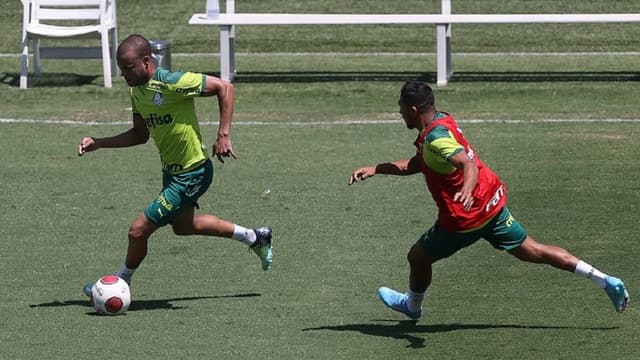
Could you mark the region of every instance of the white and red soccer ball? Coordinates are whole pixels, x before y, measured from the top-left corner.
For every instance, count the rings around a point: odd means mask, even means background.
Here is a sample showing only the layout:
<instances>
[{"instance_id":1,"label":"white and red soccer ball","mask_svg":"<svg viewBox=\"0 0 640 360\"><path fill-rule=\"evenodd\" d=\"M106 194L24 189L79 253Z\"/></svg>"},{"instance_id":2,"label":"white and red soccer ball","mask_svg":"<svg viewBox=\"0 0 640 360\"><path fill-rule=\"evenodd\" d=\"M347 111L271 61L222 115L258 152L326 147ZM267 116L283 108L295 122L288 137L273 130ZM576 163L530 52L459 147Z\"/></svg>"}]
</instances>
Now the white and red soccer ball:
<instances>
[{"instance_id":1,"label":"white and red soccer ball","mask_svg":"<svg viewBox=\"0 0 640 360\"><path fill-rule=\"evenodd\" d=\"M115 275L107 275L103 276L95 282L92 288L92 301L95 309L98 314L107 315L117 315L124 314L130 306L131 300L130 288L126 281Z\"/></svg>"}]
</instances>

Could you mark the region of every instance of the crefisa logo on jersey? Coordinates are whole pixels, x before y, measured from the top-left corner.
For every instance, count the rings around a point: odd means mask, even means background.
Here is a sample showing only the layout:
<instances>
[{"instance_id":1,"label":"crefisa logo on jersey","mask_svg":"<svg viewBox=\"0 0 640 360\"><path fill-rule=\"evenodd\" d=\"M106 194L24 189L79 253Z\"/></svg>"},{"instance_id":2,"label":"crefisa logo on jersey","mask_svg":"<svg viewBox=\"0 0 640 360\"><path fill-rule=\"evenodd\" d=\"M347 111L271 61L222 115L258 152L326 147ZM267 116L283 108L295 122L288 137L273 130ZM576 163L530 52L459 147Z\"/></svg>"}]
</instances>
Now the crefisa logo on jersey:
<instances>
[{"instance_id":1,"label":"crefisa logo on jersey","mask_svg":"<svg viewBox=\"0 0 640 360\"><path fill-rule=\"evenodd\" d=\"M157 106L163 105L164 99L161 93L155 93L152 98L152 102Z\"/></svg>"}]
</instances>

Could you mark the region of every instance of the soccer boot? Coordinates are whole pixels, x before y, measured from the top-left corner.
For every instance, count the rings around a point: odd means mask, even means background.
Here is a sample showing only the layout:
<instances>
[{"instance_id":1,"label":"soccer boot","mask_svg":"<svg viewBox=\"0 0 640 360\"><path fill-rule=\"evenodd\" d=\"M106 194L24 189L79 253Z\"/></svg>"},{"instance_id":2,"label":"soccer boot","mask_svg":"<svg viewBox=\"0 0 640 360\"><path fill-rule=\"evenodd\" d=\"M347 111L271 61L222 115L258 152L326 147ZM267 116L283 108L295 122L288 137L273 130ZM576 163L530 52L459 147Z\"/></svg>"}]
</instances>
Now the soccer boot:
<instances>
[{"instance_id":1,"label":"soccer boot","mask_svg":"<svg viewBox=\"0 0 640 360\"><path fill-rule=\"evenodd\" d=\"M91 297L92 297L92 288L95 282L90 282L86 284L85 285L83 288L83 292L86 296Z\"/></svg>"},{"instance_id":2,"label":"soccer boot","mask_svg":"<svg viewBox=\"0 0 640 360\"><path fill-rule=\"evenodd\" d=\"M256 240L254 244L250 246L251 251L252 250L260 257L261 261L262 268L265 272L271 268L273 254L272 249L272 229L269 227L261 227L253 229L256 235Z\"/></svg>"},{"instance_id":3,"label":"soccer boot","mask_svg":"<svg viewBox=\"0 0 640 360\"><path fill-rule=\"evenodd\" d=\"M618 313L622 313L626 309L630 302L630 298L622 280L611 276L607 276L605 280L606 284L605 290L608 296L611 300L615 309Z\"/></svg>"},{"instance_id":4,"label":"soccer boot","mask_svg":"<svg viewBox=\"0 0 640 360\"><path fill-rule=\"evenodd\" d=\"M419 319L422 315L422 310L415 312L410 311L407 306L407 294L400 293L392 289L385 287L380 287L378 290L379 297L386 306L395 311L401 312L410 318L414 320Z\"/></svg>"}]
</instances>

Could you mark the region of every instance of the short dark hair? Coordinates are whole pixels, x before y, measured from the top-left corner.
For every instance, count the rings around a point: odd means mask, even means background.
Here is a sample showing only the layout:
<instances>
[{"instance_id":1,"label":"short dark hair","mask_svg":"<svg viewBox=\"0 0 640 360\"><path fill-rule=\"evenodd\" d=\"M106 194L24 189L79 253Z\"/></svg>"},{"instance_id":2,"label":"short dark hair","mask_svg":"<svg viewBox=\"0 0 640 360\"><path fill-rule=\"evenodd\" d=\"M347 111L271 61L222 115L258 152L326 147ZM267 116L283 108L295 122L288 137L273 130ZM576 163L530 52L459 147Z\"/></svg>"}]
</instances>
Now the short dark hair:
<instances>
[{"instance_id":1,"label":"short dark hair","mask_svg":"<svg viewBox=\"0 0 640 360\"><path fill-rule=\"evenodd\" d=\"M145 56L151 56L152 52L150 44L148 40L143 36L139 34L131 34L124 39L120 44L117 50L118 56L129 50L134 49L138 57L141 58Z\"/></svg>"},{"instance_id":2,"label":"short dark hair","mask_svg":"<svg viewBox=\"0 0 640 360\"><path fill-rule=\"evenodd\" d=\"M416 107L421 113L433 109L435 102L435 98L431 87L425 83L417 81L408 81L402 86L400 97L401 102L407 105Z\"/></svg>"}]
</instances>

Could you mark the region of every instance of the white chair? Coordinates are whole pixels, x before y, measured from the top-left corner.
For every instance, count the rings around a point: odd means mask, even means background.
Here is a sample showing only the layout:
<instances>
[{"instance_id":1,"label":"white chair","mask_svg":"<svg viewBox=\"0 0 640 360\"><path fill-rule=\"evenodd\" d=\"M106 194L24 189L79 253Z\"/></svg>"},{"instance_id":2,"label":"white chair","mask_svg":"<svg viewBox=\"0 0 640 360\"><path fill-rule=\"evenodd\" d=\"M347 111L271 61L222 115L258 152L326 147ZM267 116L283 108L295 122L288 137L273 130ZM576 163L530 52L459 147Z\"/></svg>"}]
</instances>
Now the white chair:
<instances>
[{"instance_id":1,"label":"white chair","mask_svg":"<svg viewBox=\"0 0 640 360\"><path fill-rule=\"evenodd\" d=\"M109 89L112 85L112 72L117 73L116 55L117 39L116 0L21 0L23 4L23 22L20 88L25 89L28 85L29 57L29 42L33 40L34 75L40 75L41 69L41 58L61 58L65 59L78 58L102 58L103 66L104 86ZM102 42L100 47L58 47L40 48L40 38L78 38L86 36L98 36Z\"/></svg>"}]
</instances>

